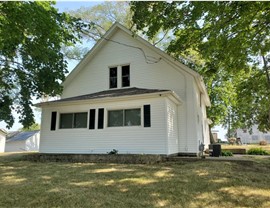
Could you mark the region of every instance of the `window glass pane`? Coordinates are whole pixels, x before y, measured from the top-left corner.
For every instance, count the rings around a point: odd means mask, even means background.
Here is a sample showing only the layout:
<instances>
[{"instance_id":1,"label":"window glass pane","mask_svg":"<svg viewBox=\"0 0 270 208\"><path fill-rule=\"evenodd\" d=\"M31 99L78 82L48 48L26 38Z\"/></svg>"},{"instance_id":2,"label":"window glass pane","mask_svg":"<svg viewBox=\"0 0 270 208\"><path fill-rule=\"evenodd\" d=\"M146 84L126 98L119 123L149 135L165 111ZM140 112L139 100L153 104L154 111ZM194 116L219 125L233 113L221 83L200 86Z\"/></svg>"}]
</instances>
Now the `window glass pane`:
<instances>
[{"instance_id":1,"label":"window glass pane","mask_svg":"<svg viewBox=\"0 0 270 208\"><path fill-rule=\"evenodd\" d=\"M127 109L129 110L125 110L125 126L136 126L141 125L141 110L139 109Z\"/></svg>"},{"instance_id":2,"label":"window glass pane","mask_svg":"<svg viewBox=\"0 0 270 208\"><path fill-rule=\"evenodd\" d=\"M113 111L108 111L108 126L110 127L119 126L123 126L123 110L115 110Z\"/></svg>"},{"instance_id":3,"label":"window glass pane","mask_svg":"<svg viewBox=\"0 0 270 208\"><path fill-rule=\"evenodd\" d=\"M117 67L112 67L114 68L110 68L110 88L117 88Z\"/></svg>"},{"instance_id":4,"label":"window glass pane","mask_svg":"<svg viewBox=\"0 0 270 208\"><path fill-rule=\"evenodd\" d=\"M122 87L126 87L130 86L130 66L128 65L126 66L122 66Z\"/></svg>"},{"instance_id":5,"label":"window glass pane","mask_svg":"<svg viewBox=\"0 0 270 208\"><path fill-rule=\"evenodd\" d=\"M69 114L60 114L60 129L68 128L72 128L73 114L71 113L67 113Z\"/></svg>"},{"instance_id":6,"label":"window glass pane","mask_svg":"<svg viewBox=\"0 0 270 208\"><path fill-rule=\"evenodd\" d=\"M74 113L74 123L73 127L76 128L86 128L87 126L87 113L85 112L83 113Z\"/></svg>"}]
</instances>

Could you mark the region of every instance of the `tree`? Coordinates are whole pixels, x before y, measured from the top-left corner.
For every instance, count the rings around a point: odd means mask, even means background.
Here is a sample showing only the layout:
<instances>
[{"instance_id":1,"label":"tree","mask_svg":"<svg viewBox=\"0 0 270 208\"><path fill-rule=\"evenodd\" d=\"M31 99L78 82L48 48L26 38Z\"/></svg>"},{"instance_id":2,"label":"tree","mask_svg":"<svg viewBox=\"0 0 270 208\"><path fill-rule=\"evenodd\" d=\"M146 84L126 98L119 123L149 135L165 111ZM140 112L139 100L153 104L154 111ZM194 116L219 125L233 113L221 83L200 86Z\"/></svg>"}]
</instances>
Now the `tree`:
<instances>
[{"instance_id":1,"label":"tree","mask_svg":"<svg viewBox=\"0 0 270 208\"><path fill-rule=\"evenodd\" d=\"M133 26L132 25L131 16L129 10L129 4L126 2L105 2L92 7L82 7L76 10L67 11L70 15L80 19L86 23L91 24L91 31L86 28L82 31L81 36L83 37L84 41L88 43L87 45L83 44L77 44L76 47L64 47L63 50L67 58L77 60L81 60L84 56L89 50L106 32L112 25L113 23L118 22L124 25L129 28Z\"/></svg>"},{"instance_id":2,"label":"tree","mask_svg":"<svg viewBox=\"0 0 270 208\"><path fill-rule=\"evenodd\" d=\"M31 131L40 130L40 124L36 123L35 123L30 126L26 128L22 128L18 130L20 131Z\"/></svg>"},{"instance_id":3,"label":"tree","mask_svg":"<svg viewBox=\"0 0 270 208\"><path fill-rule=\"evenodd\" d=\"M212 102L212 108L208 109L208 114L215 124L220 124L227 125L228 120L233 128L244 126L249 127L254 124L259 124L259 130L270 130L270 107L269 103L270 87L270 60L269 56L270 46L270 2L229 2L218 1L214 2L131 2L131 9L134 13L132 18L135 24L137 30L142 30L150 39L161 30L165 31L169 30L173 40L170 43L166 51L180 60L189 59L194 63L193 68L200 73L206 78L206 83ZM199 55L196 57L204 61L198 64L198 60L191 55L194 51Z\"/></svg>"},{"instance_id":4,"label":"tree","mask_svg":"<svg viewBox=\"0 0 270 208\"><path fill-rule=\"evenodd\" d=\"M60 94L62 89L60 83L64 79L67 72L67 63L61 50L62 45L70 46L73 45L79 40L82 29L89 26L80 20L65 13L58 13L54 7L52 2L41 2L33 1L27 2L24 1L20 2L1 2L0 5L0 91L0 121L6 121L8 129L12 126L14 122L12 111L13 110L20 115L19 120L25 128L34 123L31 98L34 97L40 98L44 95L54 96Z\"/></svg>"},{"instance_id":5,"label":"tree","mask_svg":"<svg viewBox=\"0 0 270 208\"><path fill-rule=\"evenodd\" d=\"M63 48L64 53L68 59L73 60L77 60L77 61L81 60L84 56L95 43L100 39L101 39L108 29L116 22L118 22L130 29L133 27L133 23L131 17L130 7L128 2L110 2L106 1L102 3L92 7L81 7L80 9L68 11L69 14L75 17L79 18L84 22L92 25L91 30L85 29L81 34L83 38L84 42L83 44L78 44L74 47ZM155 45L159 47L164 48L169 41L170 37L167 31L163 32L161 31L154 36L150 41Z\"/></svg>"}]
</instances>

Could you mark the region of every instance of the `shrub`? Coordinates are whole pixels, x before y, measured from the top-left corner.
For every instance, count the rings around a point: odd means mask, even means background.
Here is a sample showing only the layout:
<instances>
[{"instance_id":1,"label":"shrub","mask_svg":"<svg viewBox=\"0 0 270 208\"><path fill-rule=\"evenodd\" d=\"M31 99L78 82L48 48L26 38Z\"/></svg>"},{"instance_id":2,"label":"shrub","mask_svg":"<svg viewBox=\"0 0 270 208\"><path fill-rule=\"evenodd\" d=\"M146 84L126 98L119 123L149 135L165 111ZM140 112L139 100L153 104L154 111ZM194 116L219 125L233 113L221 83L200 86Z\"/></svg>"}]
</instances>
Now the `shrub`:
<instances>
[{"instance_id":1,"label":"shrub","mask_svg":"<svg viewBox=\"0 0 270 208\"><path fill-rule=\"evenodd\" d=\"M118 150L114 149L112 151L108 152L106 153L110 155L118 154Z\"/></svg>"},{"instance_id":2,"label":"shrub","mask_svg":"<svg viewBox=\"0 0 270 208\"><path fill-rule=\"evenodd\" d=\"M228 139L229 144L233 145L234 143L235 145L236 139L237 138L232 137Z\"/></svg>"},{"instance_id":3,"label":"shrub","mask_svg":"<svg viewBox=\"0 0 270 208\"><path fill-rule=\"evenodd\" d=\"M269 153L265 150L264 150L261 148L252 148L248 150L247 153L247 154L252 155L269 155Z\"/></svg>"},{"instance_id":4,"label":"shrub","mask_svg":"<svg viewBox=\"0 0 270 208\"><path fill-rule=\"evenodd\" d=\"M222 156L233 156L233 153L230 151L226 150L222 150L221 154L222 152Z\"/></svg>"},{"instance_id":5,"label":"shrub","mask_svg":"<svg viewBox=\"0 0 270 208\"><path fill-rule=\"evenodd\" d=\"M259 145L263 146L267 145L267 141L265 140L263 140L259 142Z\"/></svg>"}]
</instances>

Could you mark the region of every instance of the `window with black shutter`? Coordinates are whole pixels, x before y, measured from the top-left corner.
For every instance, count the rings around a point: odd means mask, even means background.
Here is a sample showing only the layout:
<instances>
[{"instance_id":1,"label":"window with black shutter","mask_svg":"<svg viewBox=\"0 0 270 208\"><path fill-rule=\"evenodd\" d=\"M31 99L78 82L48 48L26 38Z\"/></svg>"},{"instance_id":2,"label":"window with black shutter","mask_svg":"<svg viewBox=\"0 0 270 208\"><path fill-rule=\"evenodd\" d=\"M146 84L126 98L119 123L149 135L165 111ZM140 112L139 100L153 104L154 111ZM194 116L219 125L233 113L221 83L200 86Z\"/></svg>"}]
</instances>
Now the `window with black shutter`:
<instances>
[{"instance_id":1,"label":"window with black shutter","mask_svg":"<svg viewBox=\"0 0 270 208\"><path fill-rule=\"evenodd\" d=\"M89 129L95 129L95 111L96 113L95 109L90 109L89 114L90 112L89 119Z\"/></svg>"},{"instance_id":2,"label":"window with black shutter","mask_svg":"<svg viewBox=\"0 0 270 208\"><path fill-rule=\"evenodd\" d=\"M144 127L151 127L151 109L150 105L144 105Z\"/></svg>"},{"instance_id":3,"label":"window with black shutter","mask_svg":"<svg viewBox=\"0 0 270 208\"><path fill-rule=\"evenodd\" d=\"M52 112L51 115L51 126L50 130L53 131L57 130L56 129L56 124L57 112Z\"/></svg>"},{"instance_id":4,"label":"window with black shutter","mask_svg":"<svg viewBox=\"0 0 270 208\"><path fill-rule=\"evenodd\" d=\"M98 109L98 129L103 129L104 123L104 109L102 108L103 109Z\"/></svg>"}]
</instances>

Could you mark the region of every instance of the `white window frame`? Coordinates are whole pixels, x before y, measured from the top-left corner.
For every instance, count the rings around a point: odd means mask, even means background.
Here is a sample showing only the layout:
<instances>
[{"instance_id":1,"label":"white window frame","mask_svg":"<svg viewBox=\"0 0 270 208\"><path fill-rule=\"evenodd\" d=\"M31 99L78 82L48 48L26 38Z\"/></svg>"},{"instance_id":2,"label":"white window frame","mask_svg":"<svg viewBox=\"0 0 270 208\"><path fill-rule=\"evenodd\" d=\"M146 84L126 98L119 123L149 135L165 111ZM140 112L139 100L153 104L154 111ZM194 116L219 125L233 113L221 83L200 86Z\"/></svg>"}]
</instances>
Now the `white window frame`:
<instances>
[{"instance_id":1,"label":"white window frame","mask_svg":"<svg viewBox=\"0 0 270 208\"><path fill-rule=\"evenodd\" d=\"M112 90L124 88L130 88L131 86L131 64L129 63L124 63L126 64L122 64L112 65L108 66L108 80L107 78L108 85L108 89ZM123 87L122 84L122 67L124 66L129 66L129 86ZM111 68L115 68L116 67L117 69L117 87L115 88L110 88L110 70Z\"/></svg>"},{"instance_id":2,"label":"white window frame","mask_svg":"<svg viewBox=\"0 0 270 208\"><path fill-rule=\"evenodd\" d=\"M139 106L141 107L133 107L123 108L125 107L121 108L107 108L106 111L106 117L104 117L105 121L105 124L106 128L134 128L143 127L143 107ZM140 109L140 125L124 126L126 125L120 126L109 126L109 121L108 123L109 117L109 111L124 110L122 111L127 110L131 110L134 109ZM123 112L123 125L125 121L124 118L125 114Z\"/></svg>"},{"instance_id":3,"label":"white window frame","mask_svg":"<svg viewBox=\"0 0 270 208\"><path fill-rule=\"evenodd\" d=\"M66 112L58 112L57 116L57 120L58 126L57 124L58 130L73 130L77 129L81 130L84 129L88 129L89 123L89 112L87 111L75 111L77 112L72 111L68 112L70 111ZM87 119L86 123L86 127L78 128L60 128L61 124L60 125L61 119L61 114L75 114L77 113L87 113L87 118L85 119ZM74 116L73 115L72 126L74 121Z\"/></svg>"}]
</instances>

